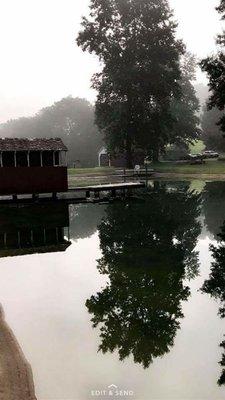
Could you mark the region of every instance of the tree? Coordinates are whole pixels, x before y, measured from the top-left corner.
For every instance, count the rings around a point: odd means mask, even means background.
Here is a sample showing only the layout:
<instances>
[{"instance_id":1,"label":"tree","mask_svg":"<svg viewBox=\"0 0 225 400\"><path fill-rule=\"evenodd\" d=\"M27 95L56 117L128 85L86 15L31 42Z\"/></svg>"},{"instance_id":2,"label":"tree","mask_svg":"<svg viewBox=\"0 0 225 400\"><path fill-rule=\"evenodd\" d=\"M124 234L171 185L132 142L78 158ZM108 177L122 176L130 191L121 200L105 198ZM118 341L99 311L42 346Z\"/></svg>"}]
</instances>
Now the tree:
<instances>
[{"instance_id":1,"label":"tree","mask_svg":"<svg viewBox=\"0 0 225 400\"><path fill-rule=\"evenodd\" d=\"M225 33L224 33L217 36L217 44L221 47L217 54L202 60L200 65L203 71L207 72L209 80L209 89L211 93L208 104L208 108L211 109L216 106L220 111L224 111L225 106L225 56L224 52L225 40ZM218 12L222 14L222 19L225 19L225 0L221 0L219 7L217 7ZM218 124L223 132L225 132L225 117L224 112L219 118Z\"/></svg>"},{"instance_id":2,"label":"tree","mask_svg":"<svg viewBox=\"0 0 225 400\"><path fill-rule=\"evenodd\" d=\"M189 191L188 184L178 188L174 185L171 189L166 187L164 183L159 183L157 190L150 191L141 204L133 202L108 206L105 216L99 226L100 245L102 252L102 256L98 263L99 273L108 275L108 282L102 290L87 300L86 305L92 316L93 327L99 326L101 343L98 349L104 353L117 350L121 361L132 354L135 363L141 364L145 368L149 367L154 358L162 356L169 352L174 343L176 333L180 326L180 320L183 316L181 302L187 300L190 294L189 288L184 282L185 277L193 278L198 272L198 266L197 255L194 250L197 238L200 232L200 226L198 221L200 201L199 196Z\"/></svg>"},{"instance_id":3,"label":"tree","mask_svg":"<svg viewBox=\"0 0 225 400\"><path fill-rule=\"evenodd\" d=\"M218 235L219 245L216 246L212 245L210 247L214 261L212 263L211 268L211 272L209 278L204 283L202 289L203 292L208 294L215 299L220 301L221 305L220 305L218 313L221 318L225 318L225 220L221 229L221 233ZM218 363L223 367L220 377L217 382L219 386L225 385L225 352L222 356L222 360ZM225 351L225 339L220 343L220 347Z\"/></svg>"},{"instance_id":4,"label":"tree","mask_svg":"<svg viewBox=\"0 0 225 400\"><path fill-rule=\"evenodd\" d=\"M223 223L225 216L224 208L220 206L225 202L225 183L221 181L212 181L210 182L206 182L204 189L202 193L202 208L204 219L204 224L206 225L207 231L213 235L214 239L217 239L218 232Z\"/></svg>"},{"instance_id":5,"label":"tree","mask_svg":"<svg viewBox=\"0 0 225 400\"><path fill-rule=\"evenodd\" d=\"M223 134L218 125L218 123L219 119L223 117L223 112L215 108L208 110L207 107L204 107L203 112L201 119L202 133L202 140L203 140L205 144L207 149L219 151L225 151L225 140L223 136Z\"/></svg>"},{"instance_id":6,"label":"tree","mask_svg":"<svg viewBox=\"0 0 225 400\"><path fill-rule=\"evenodd\" d=\"M34 117L11 120L0 126L0 132L2 136L11 137L47 137L61 137L69 149L69 161L71 164L77 160L80 160L82 166L96 166L97 162L97 154L102 142L99 132L95 126L94 121L94 108L86 99L74 98L70 96L60 100L49 107L44 108L37 113Z\"/></svg>"},{"instance_id":7,"label":"tree","mask_svg":"<svg viewBox=\"0 0 225 400\"><path fill-rule=\"evenodd\" d=\"M200 121L198 117L198 113L200 108L200 104L198 99L196 93L193 83L196 78L195 74L196 70L196 61L194 56L190 53L186 53L181 59L181 77L179 81L180 86L181 90L181 97L177 99L176 97L173 98L171 106L171 113L174 119L174 123L170 135L170 144L174 144L188 149L188 145L200 137L201 132L199 126Z\"/></svg>"},{"instance_id":8,"label":"tree","mask_svg":"<svg viewBox=\"0 0 225 400\"><path fill-rule=\"evenodd\" d=\"M78 35L77 42L83 49L95 54L99 59L102 65L102 72L95 74L93 78L93 86L98 92L96 104L96 123L104 134L105 140L110 151L125 151L128 167L132 167L132 155L136 148L142 148L148 152L153 151L154 159L157 160L159 152L170 140L170 134L174 121L171 111L171 99L180 97L180 89L179 80L181 75L179 59L184 52L183 43L175 38L177 24L173 20L173 16L168 4L167 0L91 0L89 19L83 17L82 30Z\"/></svg>"},{"instance_id":9,"label":"tree","mask_svg":"<svg viewBox=\"0 0 225 400\"><path fill-rule=\"evenodd\" d=\"M198 83L194 85L195 91L196 91L196 95L200 103L200 107L199 114L200 114L202 110L205 106L209 96L209 91L207 85L200 83Z\"/></svg>"}]
</instances>

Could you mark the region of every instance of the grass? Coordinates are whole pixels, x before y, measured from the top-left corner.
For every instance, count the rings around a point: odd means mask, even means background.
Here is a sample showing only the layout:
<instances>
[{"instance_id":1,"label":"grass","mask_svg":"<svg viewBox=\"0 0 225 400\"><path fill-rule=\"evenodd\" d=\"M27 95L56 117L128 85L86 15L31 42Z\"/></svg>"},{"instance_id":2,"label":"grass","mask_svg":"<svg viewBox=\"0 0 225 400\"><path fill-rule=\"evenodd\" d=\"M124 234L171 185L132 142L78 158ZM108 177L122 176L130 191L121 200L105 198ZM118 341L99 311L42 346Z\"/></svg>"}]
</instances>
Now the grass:
<instances>
[{"instance_id":1,"label":"grass","mask_svg":"<svg viewBox=\"0 0 225 400\"><path fill-rule=\"evenodd\" d=\"M198 165L182 164L177 163L165 162L154 164L152 164L152 166L156 172L165 173L189 174L207 174L211 175L216 174L225 174L225 161L211 160L207 160L205 164Z\"/></svg>"},{"instance_id":2,"label":"grass","mask_svg":"<svg viewBox=\"0 0 225 400\"><path fill-rule=\"evenodd\" d=\"M197 165L192 165L183 163L167 162L162 162L150 165L149 168L154 169L154 171L166 176L168 174L172 174L178 177L181 177L181 175L192 175L200 178L204 178L204 175L208 175L209 180L210 176L215 179L225 179L225 161L211 160L207 160L204 164ZM115 173L116 169L107 167L95 168L90 168L68 169L69 186L82 186L101 183L102 181L106 182L112 178L106 176Z\"/></svg>"},{"instance_id":3,"label":"grass","mask_svg":"<svg viewBox=\"0 0 225 400\"><path fill-rule=\"evenodd\" d=\"M96 167L94 168L72 168L68 169L68 173L70 176L83 175L100 175L113 173L115 172L115 168L111 167Z\"/></svg>"}]
</instances>

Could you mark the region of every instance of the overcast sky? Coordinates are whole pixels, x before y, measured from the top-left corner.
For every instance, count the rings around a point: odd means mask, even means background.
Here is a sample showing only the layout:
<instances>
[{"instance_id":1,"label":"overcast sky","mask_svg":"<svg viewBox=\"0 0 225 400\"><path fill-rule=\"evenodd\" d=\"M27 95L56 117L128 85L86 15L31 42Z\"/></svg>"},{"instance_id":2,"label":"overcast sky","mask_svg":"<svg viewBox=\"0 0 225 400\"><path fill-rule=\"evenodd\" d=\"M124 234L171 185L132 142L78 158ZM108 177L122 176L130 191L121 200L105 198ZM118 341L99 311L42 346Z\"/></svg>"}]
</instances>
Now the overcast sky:
<instances>
[{"instance_id":1,"label":"overcast sky","mask_svg":"<svg viewBox=\"0 0 225 400\"><path fill-rule=\"evenodd\" d=\"M89 0L0 0L0 122L6 121L7 119L30 115L42 108L70 94L74 96L84 97L94 102L95 94L90 88L90 78L98 66L97 60L92 56L84 53L76 46L75 39L82 15L87 13ZM179 24L178 34L187 45L188 49L196 54L200 58L212 53L215 48L215 37L220 29L219 17L214 9L220 0L169 0ZM199 71L198 80L204 82L204 76Z\"/></svg>"}]
</instances>

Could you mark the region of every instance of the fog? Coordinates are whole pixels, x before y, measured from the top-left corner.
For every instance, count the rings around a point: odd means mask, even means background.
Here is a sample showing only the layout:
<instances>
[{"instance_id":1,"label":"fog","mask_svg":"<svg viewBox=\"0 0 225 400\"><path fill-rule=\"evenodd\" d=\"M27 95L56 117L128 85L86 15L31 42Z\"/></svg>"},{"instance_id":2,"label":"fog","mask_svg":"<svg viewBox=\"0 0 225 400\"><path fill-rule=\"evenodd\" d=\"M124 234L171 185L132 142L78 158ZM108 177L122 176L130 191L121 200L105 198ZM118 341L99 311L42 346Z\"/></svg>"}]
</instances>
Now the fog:
<instances>
[{"instance_id":1,"label":"fog","mask_svg":"<svg viewBox=\"0 0 225 400\"><path fill-rule=\"evenodd\" d=\"M0 74L0 123L12 118L31 115L43 107L51 104L55 101L69 95L87 98L90 102L94 102L95 93L90 87L90 79L93 73L99 68L97 60L93 56L83 53L76 45L75 38L80 26L81 16L87 13L89 0L0 0L0 49L1 53ZM215 0L170 0L170 4L174 9L175 17L179 23L178 36L182 38L190 51L194 52L200 59L215 50L215 37L220 29L219 17L214 9L219 2ZM197 75L199 82L206 82L204 75L199 71Z\"/></svg>"}]
</instances>

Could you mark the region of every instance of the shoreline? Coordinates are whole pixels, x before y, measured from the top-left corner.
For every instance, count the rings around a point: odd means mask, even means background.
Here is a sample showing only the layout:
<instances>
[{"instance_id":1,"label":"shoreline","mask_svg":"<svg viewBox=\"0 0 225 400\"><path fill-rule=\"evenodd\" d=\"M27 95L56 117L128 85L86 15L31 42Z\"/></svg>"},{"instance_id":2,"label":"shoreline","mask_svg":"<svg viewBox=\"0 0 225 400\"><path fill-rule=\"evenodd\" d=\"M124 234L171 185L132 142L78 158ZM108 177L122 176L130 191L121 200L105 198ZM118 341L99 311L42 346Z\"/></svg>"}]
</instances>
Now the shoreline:
<instances>
[{"instance_id":1,"label":"shoreline","mask_svg":"<svg viewBox=\"0 0 225 400\"><path fill-rule=\"evenodd\" d=\"M1 372L0 377L0 400L36 400L35 391L31 366L26 359L18 342L14 334L5 320L4 312L2 307L0 304L0 329L1 333L0 338L0 368Z\"/></svg>"},{"instance_id":2,"label":"shoreline","mask_svg":"<svg viewBox=\"0 0 225 400\"><path fill-rule=\"evenodd\" d=\"M214 181L225 181L225 174L218 174L189 173L167 172L155 172L148 176L147 181L156 180L178 180L176 181L183 180L191 180ZM105 175L98 175L92 176L83 174L85 175L77 175L79 176L72 175L68 175L68 179L69 187L80 186L84 186L89 185L94 183L97 184L102 184L119 183L122 181L121 177ZM132 181L136 182L138 178L132 178L127 175L126 182ZM146 181L146 176L140 176L138 180L141 181Z\"/></svg>"}]
</instances>

